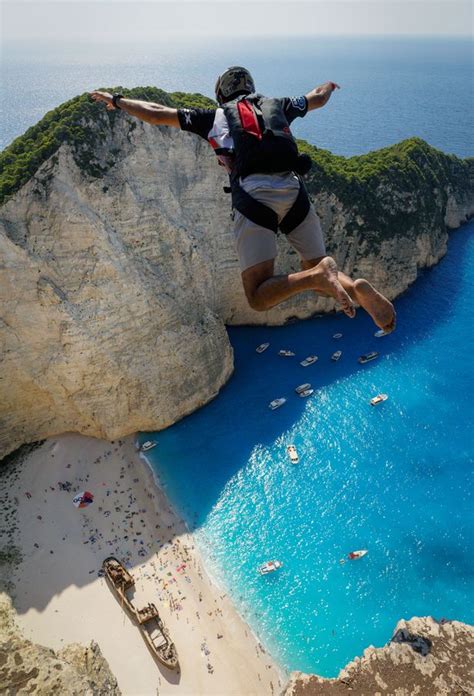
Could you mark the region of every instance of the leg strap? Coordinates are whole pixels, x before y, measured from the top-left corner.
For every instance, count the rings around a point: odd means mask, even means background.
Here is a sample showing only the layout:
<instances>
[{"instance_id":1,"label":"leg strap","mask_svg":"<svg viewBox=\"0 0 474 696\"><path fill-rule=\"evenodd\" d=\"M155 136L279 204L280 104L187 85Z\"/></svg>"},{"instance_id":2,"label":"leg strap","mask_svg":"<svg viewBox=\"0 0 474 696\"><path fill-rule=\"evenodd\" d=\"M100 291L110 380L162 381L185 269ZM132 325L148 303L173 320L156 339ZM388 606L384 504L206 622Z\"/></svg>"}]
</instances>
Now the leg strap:
<instances>
[{"instance_id":1,"label":"leg strap","mask_svg":"<svg viewBox=\"0 0 474 696\"><path fill-rule=\"evenodd\" d=\"M279 227L284 234L288 234L300 224L305 218L308 213L310 206L309 199L304 185L300 178L300 188L296 199L291 208L279 224L277 215L272 209L256 200L241 187L236 177L231 181L232 199L232 206L248 219L258 225L277 233Z\"/></svg>"},{"instance_id":2,"label":"leg strap","mask_svg":"<svg viewBox=\"0 0 474 696\"><path fill-rule=\"evenodd\" d=\"M310 201L303 181L299 179L300 186L298 195L292 207L281 221L279 227L284 234L288 234L300 224L306 217L310 208Z\"/></svg>"}]
</instances>

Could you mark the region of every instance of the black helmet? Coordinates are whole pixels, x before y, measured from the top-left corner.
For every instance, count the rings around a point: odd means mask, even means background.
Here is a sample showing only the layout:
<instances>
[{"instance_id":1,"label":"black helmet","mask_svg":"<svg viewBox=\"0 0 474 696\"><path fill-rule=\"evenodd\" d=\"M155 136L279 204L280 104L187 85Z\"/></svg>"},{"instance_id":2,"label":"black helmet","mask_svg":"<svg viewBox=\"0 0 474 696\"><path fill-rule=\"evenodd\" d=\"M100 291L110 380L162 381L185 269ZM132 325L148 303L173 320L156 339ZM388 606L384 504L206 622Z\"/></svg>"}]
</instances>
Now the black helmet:
<instances>
[{"instance_id":1,"label":"black helmet","mask_svg":"<svg viewBox=\"0 0 474 696\"><path fill-rule=\"evenodd\" d=\"M256 91L254 81L250 73L246 68L239 66L232 66L225 70L225 72L216 79L215 92L218 103L222 104L242 94L250 94Z\"/></svg>"}]
</instances>

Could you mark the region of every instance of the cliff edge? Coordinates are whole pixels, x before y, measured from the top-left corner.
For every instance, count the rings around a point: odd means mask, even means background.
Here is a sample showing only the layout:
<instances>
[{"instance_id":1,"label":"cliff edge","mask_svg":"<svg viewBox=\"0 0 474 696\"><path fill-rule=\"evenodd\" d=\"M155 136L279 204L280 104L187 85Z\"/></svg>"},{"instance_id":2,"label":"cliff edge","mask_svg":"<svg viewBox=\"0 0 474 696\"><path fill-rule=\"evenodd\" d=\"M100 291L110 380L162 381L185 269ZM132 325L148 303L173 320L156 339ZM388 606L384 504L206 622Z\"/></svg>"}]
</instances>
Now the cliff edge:
<instances>
[{"instance_id":1,"label":"cliff edge","mask_svg":"<svg viewBox=\"0 0 474 696\"><path fill-rule=\"evenodd\" d=\"M336 679L328 679L296 672L292 674L284 696L362 696L387 695L408 696L449 696L474 694L474 627L455 621L439 622L430 617L415 617L408 621L400 620L390 641L384 648L368 647L361 658L356 658L344 668Z\"/></svg>"},{"instance_id":2,"label":"cliff edge","mask_svg":"<svg viewBox=\"0 0 474 696\"><path fill-rule=\"evenodd\" d=\"M56 108L0 154L0 457L23 444L70 430L111 440L132 432L163 429L212 399L232 374L233 356L225 324L281 324L293 316L302 317L334 310L334 302L306 292L265 313L251 311L243 294L233 242L229 197L222 191L227 179L205 140L171 128L154 127L117 112L109 112L83 94ZM448 228L456 227L474 213L474 162L443 154L416 138L384 150L346 159L301 143L314 160L307 187L321 218L329 250L344 271L356 277L366 276L393 300L415 280L419 269L435 264L447 250ZM209 106L213 103L199 95L167 94L152 87L126 91L129 96L175 105ZM286 271L298 269L296 254L280 239L279 269Z\"/></svg>"}]
</instances>

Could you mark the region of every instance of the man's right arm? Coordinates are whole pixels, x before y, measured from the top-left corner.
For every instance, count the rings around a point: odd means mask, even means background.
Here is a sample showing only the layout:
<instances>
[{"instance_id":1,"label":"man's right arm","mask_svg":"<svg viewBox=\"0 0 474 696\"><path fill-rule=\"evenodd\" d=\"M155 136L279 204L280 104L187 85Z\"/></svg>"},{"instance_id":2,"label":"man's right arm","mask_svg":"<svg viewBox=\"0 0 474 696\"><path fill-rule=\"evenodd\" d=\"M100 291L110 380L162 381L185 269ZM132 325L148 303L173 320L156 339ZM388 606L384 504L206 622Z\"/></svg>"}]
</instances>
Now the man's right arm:
<instances>
[{"instance_id":1,"label":"man's right arm","mask_svg":"<svg viewBox=\"0 0 474 696\"><path fill-rule=\"evenodd\" d=\"M153 125L161 125L181 128L177 109L150 102L141 101L122 97L117 100L118 107L130 115ZM113 97L110 93L97 91L93 91L90 95L93 100L106 103L107 110L114 110Z\"/></svg>"}]
</instances>

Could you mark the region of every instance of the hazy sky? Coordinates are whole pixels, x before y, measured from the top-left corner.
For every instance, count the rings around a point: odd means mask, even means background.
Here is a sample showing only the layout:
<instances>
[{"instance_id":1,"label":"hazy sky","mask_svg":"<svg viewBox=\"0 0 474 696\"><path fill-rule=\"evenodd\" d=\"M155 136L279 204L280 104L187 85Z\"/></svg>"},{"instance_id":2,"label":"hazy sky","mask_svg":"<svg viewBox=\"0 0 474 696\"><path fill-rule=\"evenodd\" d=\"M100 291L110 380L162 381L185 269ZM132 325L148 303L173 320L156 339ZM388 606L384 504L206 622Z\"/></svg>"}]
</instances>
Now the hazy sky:
<instances>
[{"instance_id":1,"label":"hazy sky","mask_svg":"<svg viewBox=\"0 0 474 696\"><path fill-rule=\"evenodd\" d=\"M229 35L229 42L237 35L258 35L281 36L347 34L468 35L472 32L473 10L472 0L248 0L237 2L233 0L215 0L211 2L196 0L165 2L154 0L132 2L128 0L52 0L48 2L28 0L5 0L1 3L2 23L2 39L81 39L111 41L131 41L190 36Z\"/></svg>"}]
</instances>

